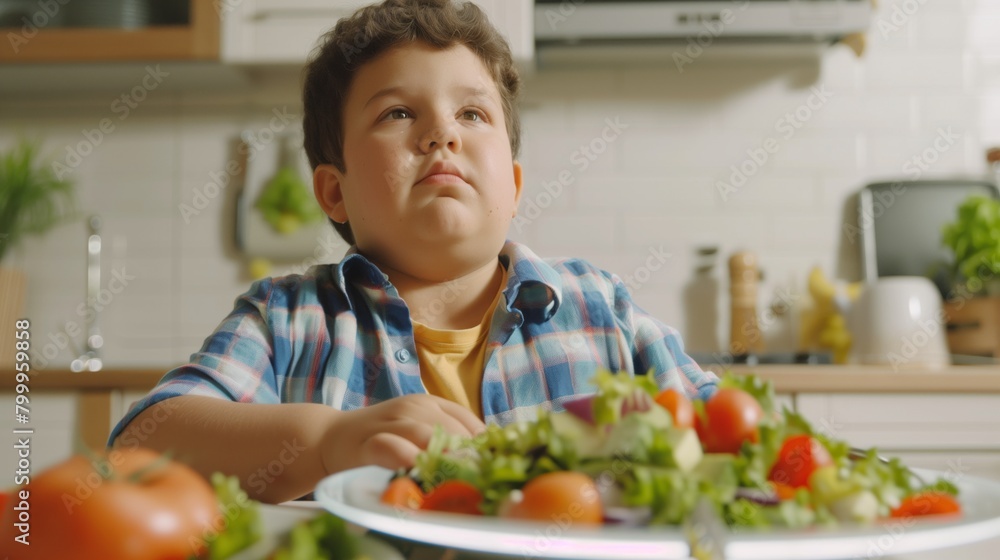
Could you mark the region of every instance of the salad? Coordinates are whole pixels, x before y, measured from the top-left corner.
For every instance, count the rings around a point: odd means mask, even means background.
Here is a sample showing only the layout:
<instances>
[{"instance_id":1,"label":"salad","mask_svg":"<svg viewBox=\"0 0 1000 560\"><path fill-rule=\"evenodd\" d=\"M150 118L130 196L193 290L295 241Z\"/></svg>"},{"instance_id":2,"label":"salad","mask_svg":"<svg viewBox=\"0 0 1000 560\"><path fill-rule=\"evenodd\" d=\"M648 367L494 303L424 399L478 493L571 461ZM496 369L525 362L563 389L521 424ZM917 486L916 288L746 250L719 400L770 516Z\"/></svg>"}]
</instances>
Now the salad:
<instances>
[{"instance_id":1,"label":"salad","mask_svg":"<svg viewBox=\"0 0 1000 560\"><path fill-rule=\"evenodd\" d=\"M706 501L731 528L836 526L842 524L868 524L889 517L961 513L956 487L946 480L922 481L896 459L882 460L874 450L859 451L814 429L805 418L789 410L776 411L772 384L751 376L726 376L708 401L691 401L675 390L658 391L651 376L616 375L606 371L596 374L597 393L563 403L564 412L539 411L537 420L491 427L472 439L437 432L412 469L397 473L382 493L381 502L399 508L581 524L677 525L686 522L700 502Z\"/></svg>"}]
</instances>

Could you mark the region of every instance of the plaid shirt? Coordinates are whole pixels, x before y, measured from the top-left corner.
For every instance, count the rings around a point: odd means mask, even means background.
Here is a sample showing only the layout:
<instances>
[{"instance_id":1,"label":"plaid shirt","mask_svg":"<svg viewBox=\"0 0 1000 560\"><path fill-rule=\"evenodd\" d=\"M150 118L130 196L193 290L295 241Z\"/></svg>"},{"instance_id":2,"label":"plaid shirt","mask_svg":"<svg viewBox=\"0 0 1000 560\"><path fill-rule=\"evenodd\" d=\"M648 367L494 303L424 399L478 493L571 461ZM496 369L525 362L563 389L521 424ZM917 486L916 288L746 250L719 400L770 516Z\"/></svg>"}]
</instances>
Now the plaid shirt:
<instances>
[{"instance_id":1,"label":"plaid shirt","mask_svg":"<svg viewBox=\"0 0 1000 560\"><path fill-rule=\"evenodd\" d=\"M236 300L235 308L188 363L167 373L150 393L134 405L111 434L111 441L141 411L157 402L179 395L202 395L242 402L265 403L315 402L346 411L372 405L397 396L424 392L408 309L385 275L372 263L352 249L339 264L315 266L304 274L260 280ZM716 376L703 370L684 353L679 333L635 306L622 280L579 259L541 259L523 245L508 241L498 257L508 271L507 285L490 324L482 383L482 409L486 422L502 423L533 417L538 406L560 411L563 399L595 391L590 379L599 368L636 373L653 372L660 388L673 387L693 398L706 398L715 390Z\"/></svg>"}]
</instances>

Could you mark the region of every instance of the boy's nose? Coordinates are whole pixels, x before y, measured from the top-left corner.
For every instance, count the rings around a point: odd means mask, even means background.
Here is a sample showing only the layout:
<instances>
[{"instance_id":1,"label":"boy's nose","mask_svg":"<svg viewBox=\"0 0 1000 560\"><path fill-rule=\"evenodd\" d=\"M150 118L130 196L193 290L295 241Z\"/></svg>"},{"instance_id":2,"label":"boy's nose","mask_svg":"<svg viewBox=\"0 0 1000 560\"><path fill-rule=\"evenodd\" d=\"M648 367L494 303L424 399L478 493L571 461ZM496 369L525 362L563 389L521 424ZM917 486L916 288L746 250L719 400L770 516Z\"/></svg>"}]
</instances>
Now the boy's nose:
<instances>
[{"instance_id":1,"label":"boy's nose","mask_svg":"<svg viewBox=\"0 0 1000 560\"><path fill-rule=\"evenodd\" d=\"M425 153L429 153L436 149L446 147L452 151L456 152L461 150L461 137L454 125L449 125L437 124L424 133L420 141L420 148Z\"/></svg>"}]
</instances>

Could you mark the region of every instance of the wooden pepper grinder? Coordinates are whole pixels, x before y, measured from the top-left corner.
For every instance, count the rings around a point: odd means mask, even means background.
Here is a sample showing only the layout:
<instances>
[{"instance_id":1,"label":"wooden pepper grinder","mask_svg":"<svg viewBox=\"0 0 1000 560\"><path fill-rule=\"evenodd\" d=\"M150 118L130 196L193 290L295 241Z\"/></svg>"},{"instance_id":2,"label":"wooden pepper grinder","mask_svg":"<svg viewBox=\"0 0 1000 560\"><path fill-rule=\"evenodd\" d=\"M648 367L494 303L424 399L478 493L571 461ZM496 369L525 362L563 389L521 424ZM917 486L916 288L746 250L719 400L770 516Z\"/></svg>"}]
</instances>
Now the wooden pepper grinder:
<instances>
[{"instance_id":1,"label":"wooden pepper grinder","mask_svg":"<svg viewBox=\"0 0 1000 560\"><path fill-rule=\"evenodd\" d=\"M749 252L737 252L729 258L731 308L730 352L735 355L745 355L759 353L762 348L762 336L759 328L757 314L757 304L759 271L756 256Z\"/></svg>"}]
</instances>

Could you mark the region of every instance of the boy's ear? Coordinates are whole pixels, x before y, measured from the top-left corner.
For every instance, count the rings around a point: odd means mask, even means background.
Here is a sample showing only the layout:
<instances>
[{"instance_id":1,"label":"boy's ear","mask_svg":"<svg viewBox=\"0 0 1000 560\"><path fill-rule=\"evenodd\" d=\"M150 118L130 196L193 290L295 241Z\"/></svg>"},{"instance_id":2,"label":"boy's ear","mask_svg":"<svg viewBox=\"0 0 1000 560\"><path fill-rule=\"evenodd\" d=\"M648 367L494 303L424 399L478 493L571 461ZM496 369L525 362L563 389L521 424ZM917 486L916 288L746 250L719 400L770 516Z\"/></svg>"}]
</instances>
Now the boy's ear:
<instances>
[{"instance_id":1,"label":"boy's ear","mask_svg":"<svg viewBox=\"0 0 1000 560\"><path fill-rule=\"evenodd\" d=\"M348 219L342 189L341 174L333 164L320 164L315 168L313 177L314 189L314 194L323 211L334 221L338 223L346 223Z\"/></svg>"},{"instance_id":2,"label":"boy's ear","mask_svg":"<svg viewBox=\"0 0 1000 560\"><path fill-rule=\"evenodd\" d=\"M523 181L523 172L521 164L517 160L513 160L513 174L515 189L515 207L513 216L516 216L520 198L522 193Z\"/></svg>"}]
</instances>

